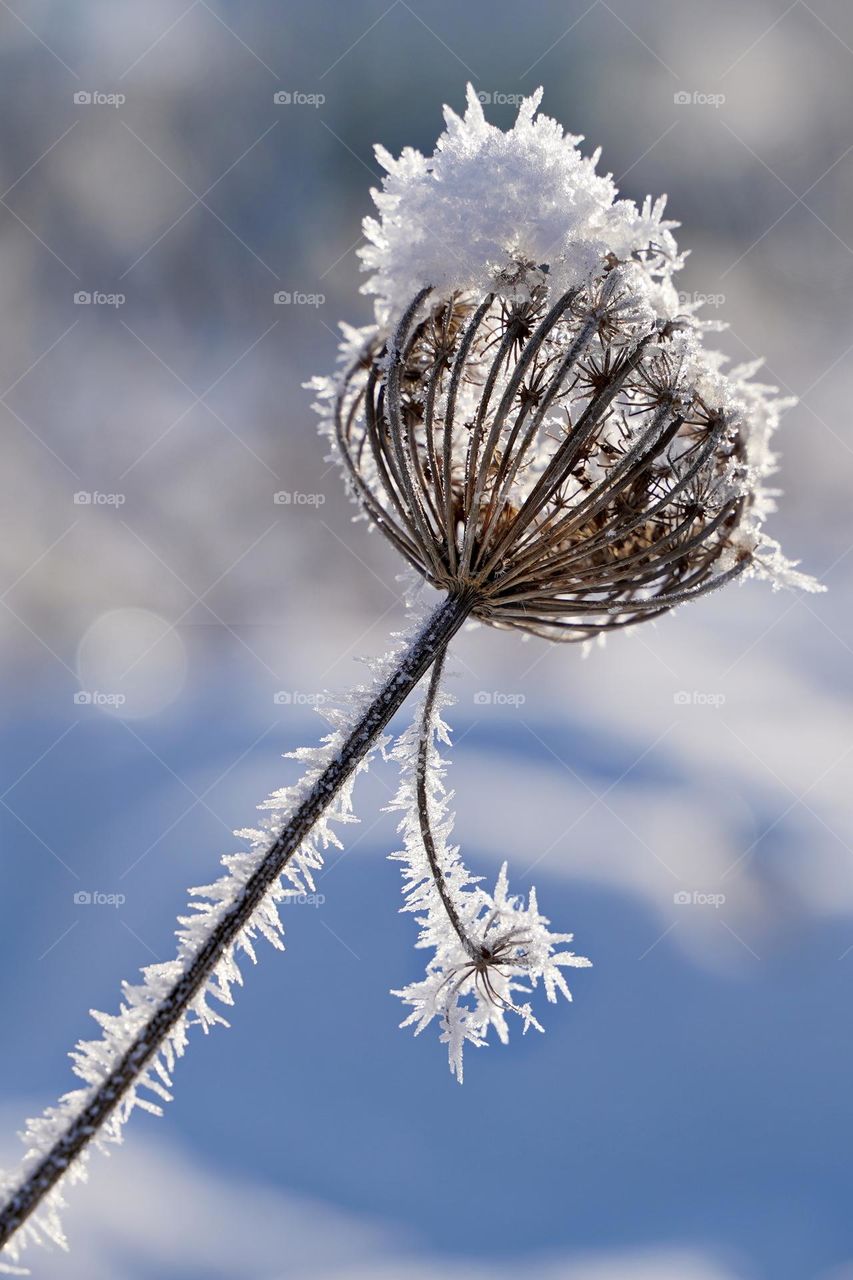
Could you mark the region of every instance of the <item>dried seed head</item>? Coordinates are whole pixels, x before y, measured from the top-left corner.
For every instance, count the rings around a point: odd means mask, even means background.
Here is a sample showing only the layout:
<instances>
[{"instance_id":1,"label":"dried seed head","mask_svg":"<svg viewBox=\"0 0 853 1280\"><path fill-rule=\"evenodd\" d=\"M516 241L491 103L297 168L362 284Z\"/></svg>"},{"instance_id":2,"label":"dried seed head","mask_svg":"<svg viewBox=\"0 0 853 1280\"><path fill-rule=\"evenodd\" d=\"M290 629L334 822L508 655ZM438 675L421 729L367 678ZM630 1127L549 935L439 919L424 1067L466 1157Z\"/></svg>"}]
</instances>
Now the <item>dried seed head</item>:
<instances>
[{"instance_id":1,"label":"dried seed head","mask_svg":"<svg viewBox=\"0 0 853 1280\"><path fill-rule=\"evenodd\" d=\"M638 209L617 194L552 120L534 118L536 94L508 135L487 125L475 97L463 121L449 114L447 130L430 162L408 151L398 163L380 153L389 173L383 193L374 193L383 221L366 223L378 323L366 331L346 331L340 377L315 381L319 409L361 508L424 577L439 588L473 592L475 617L559 640L582 640L653 617L748 572L790 585L810 586L760 530L771 503L762 483L774 466L767 441L786 403L750 380L754 367L722 374L723 357L703 347L703 324L680 306L670 278L681 262L661 202Z\"/></svg>"}]
</instances>

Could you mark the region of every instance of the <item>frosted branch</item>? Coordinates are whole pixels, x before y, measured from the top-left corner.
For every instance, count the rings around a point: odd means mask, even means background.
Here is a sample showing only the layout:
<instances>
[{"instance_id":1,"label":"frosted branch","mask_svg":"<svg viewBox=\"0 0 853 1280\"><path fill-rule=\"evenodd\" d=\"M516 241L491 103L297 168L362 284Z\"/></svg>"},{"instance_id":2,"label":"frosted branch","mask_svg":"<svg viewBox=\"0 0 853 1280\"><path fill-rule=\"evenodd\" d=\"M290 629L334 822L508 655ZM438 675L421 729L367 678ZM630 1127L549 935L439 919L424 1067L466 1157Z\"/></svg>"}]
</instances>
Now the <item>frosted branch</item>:
<instances>
[{"instance_id":1,"label":"frosted branch","mask_svg":"<svg viewBox=\"0 0 853 1280\"><path fill-rule=\"evenodd\" d=\"M124 983L118 1014L92 1013L101 1028L101 1038L79 1043L71 1055L75 1071L84 1083L27 1125L22 1137L27 1150L17 1175L0 1178L0 1246L6 1246L0 1268L17 1261L26 1242L65 1244L60 1218L64 1186L85 1178L90 1142L102 1150L122 1139L122 1128L136 1107L160 1114L163 1102L171 1100L172 1075L177 1059L185 1052L190 1026L228 1025L218 1006L233 1004L233 986L242 982L238 961L240 953L255 961L255 942L259 934L281 950L283 929L277 907L287 896L314 889L314 875L323 864L323 850L340 842L331 825L355 821L351 802L354 779L365 768L385 726L468 615L472 602L465 596L450 597L380 665L372 684L355 691L340 711L324 712L334 728L319 746L291 753L308 766L298 785L275 791L261 807L265 814L259 826L236 833L248 842L249 850L222 858L224 873L211 884L191 890L189 914L179 918L175 959L143 968L141 983Z\"/></svg>"}]
</instances>

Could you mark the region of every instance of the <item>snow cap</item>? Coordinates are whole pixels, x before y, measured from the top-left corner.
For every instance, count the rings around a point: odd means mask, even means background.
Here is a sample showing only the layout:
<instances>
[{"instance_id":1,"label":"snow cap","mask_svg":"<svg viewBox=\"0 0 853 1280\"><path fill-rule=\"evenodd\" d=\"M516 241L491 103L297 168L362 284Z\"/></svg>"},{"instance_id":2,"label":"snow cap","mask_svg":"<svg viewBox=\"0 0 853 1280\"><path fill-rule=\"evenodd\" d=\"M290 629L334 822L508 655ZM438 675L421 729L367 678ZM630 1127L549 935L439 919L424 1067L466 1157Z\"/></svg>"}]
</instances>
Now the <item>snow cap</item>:
<instances>
[{"instance_id":1,"label":"snow cap","mask_svg":"<svg viewBox=\"0 0 853 1280\"><path fill-rule=\"evenodd\" d=\"M376 146L376 157L387 173L380 190L371 191L380 216L365 218L363 226L368 245L359 251L365 270L371 273L362 291L375 295L378 323L400 315L419 289L430 285L440 297L457 290L516 292L524 286L525 270L538 276L544 268L555 295L586 280L608 253L642 264L657 295L656 310L674 313L678 301L669 277L681 264L672 230L676 223L664 221L665 196L638 206L620 198L610 175L596 174L599 151L586 158L578 148L583 136L566 133L558 121L537 112L544 91L540 88L521 102L515 124L506 132L486 121L480 99L469 83L464 116L444 107L446 126L431 157L409 147L395 160L383 146Z\"/></svg>"}]
</instances>

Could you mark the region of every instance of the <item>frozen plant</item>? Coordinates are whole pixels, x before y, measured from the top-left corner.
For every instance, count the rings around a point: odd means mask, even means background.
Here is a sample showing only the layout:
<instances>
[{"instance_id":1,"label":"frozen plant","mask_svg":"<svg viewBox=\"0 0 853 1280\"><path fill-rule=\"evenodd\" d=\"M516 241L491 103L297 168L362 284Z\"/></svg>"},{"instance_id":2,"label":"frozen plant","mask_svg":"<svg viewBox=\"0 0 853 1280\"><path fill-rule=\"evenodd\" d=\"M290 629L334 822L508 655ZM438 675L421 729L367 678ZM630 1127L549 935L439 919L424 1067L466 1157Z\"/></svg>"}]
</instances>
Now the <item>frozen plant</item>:
<instances>
[{"instance_id":1,"label":"frozen plant","mask_svg":"<svg viewBox=\"0 0 853 1280\"><path fill-rule=\"evenodd\" d=\"M399 991L417 1031L437 1018L454 1073L461 1079L463 1045L483 1045L491 1027L505 1040L509 1014L539 1028L530 995L540 983L548 999L569 995L563 969L589 964L565 949L572 936L551 932L532 892L526 904L510 895L504 868L492 893L469 874L450 840L452 824L437 739L447 744L440 678L448 643L468 619L573 643L642 623L736 579L758 576L778 585L816 589L763 530L773 504L771 435L788 403L754 379L757 365L731 369L707 343L710 326L679 301L672 279L682 260L661 200L632 204L554 120L536 114L542 91L527 99L508 133L489 125L471 89L465 116L446 111L446 130L430 158L407 148L398 160L377 151L388 177L374 196L379 218L365 220L367 290L375 299L375 323L363 330L344 327L338 373L312 382L323 427L362 514L445 599L378 666L373 680L330 715L332 731L319 747L296 753L308 766L301 783L271 796L258 827L241 833L249 849L226 858L220 879L195 892L189 915L180 919L176 959L144 969L141 983L124 985L118 1014L97 1016L101 1038L78 1045L71 1059L83 1085L26 1127L23 1166L1 1182L0 1245L11 1264L29 1239L63 1242L59 1213L65 1183L85 1176L88 1148L120 1141L123 1124L137 1106L158 1111L193 1024L210 1029L240 982L239 953L254 961L257 934L282 947L278 905L287 894L310 890L336 823L352 821L351 787L397 710L429 670L433 669L419 717L392 750L400 764L405 908L416 915L428 959L425 977Z\"/></svg>"}]
</instances>

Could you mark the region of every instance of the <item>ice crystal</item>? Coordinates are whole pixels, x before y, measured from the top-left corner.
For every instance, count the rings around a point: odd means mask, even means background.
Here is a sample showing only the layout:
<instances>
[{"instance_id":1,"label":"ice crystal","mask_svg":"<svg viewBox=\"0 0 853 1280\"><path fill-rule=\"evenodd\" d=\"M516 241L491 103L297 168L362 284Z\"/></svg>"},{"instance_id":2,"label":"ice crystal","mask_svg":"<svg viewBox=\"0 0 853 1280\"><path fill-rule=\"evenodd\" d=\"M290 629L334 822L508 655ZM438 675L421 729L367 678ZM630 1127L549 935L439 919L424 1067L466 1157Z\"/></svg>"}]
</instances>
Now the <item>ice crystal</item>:
<instances>
[{"instance_id":1,"label":"ice crystal","mask_svg":"<svg viewBox=\"0 0 853 1280\"><path fill-rule=\"evenodd\" d=\"M387 173L381 189L372 192L380 217L365 219L364 231L369 243L360 252L365 268L371 272L363 290L376 296L379 321L400 316L419 288L430 287L443 298L457 291L518 297L540 281L546 269L555 296L587 279L608 252L625 259L640 254L653 304L678 309L670 274L680 263L671 231L677 224L664 220L665 200L647 201L640 210L629 200L620 200L611 176L596 173L599 151L586 158L578 147L584 138L565 133L557 121L536 113L544 93L541 88L523 102L514 125L507 133L487 122L475 90L468 85L466 113L462 118L445 106L446 127L431 157L407 147L396 160L380 145L375 156Z\"/></svg>"}]
</instances>

